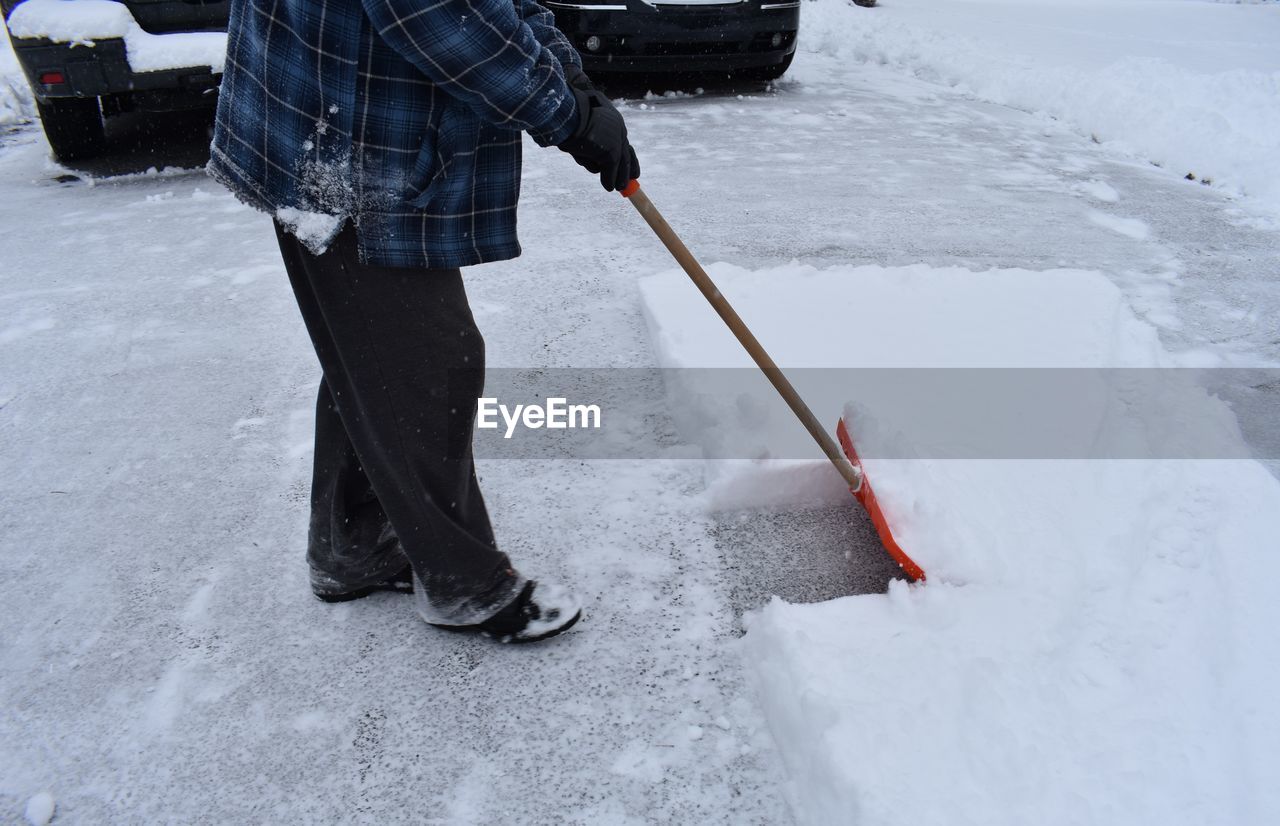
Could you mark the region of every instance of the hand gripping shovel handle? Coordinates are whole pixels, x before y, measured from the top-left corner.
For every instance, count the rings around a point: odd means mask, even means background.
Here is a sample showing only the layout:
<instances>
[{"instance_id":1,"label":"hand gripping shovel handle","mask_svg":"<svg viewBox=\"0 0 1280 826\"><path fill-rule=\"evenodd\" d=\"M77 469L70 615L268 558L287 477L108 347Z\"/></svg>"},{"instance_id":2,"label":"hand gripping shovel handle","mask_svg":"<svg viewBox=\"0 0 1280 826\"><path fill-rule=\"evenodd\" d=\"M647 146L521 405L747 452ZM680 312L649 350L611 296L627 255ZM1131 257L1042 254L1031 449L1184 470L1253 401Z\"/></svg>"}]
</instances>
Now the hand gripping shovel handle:
<instances>
[{"instance_id":1,"label":"hand gripping shovel handle","mask_svg":"<svg viewBox=\"0 0 1280 826\"><path fill-rule=\"evenodd\" d=\"M862 488L863 480L861 471L852 464L832 437L823 427L789 381L748 328L727 300L640 187L638 180L633 180L620 192L636 209L675 258L773 385L854 493Z\"/></svg>"}]
</instances>

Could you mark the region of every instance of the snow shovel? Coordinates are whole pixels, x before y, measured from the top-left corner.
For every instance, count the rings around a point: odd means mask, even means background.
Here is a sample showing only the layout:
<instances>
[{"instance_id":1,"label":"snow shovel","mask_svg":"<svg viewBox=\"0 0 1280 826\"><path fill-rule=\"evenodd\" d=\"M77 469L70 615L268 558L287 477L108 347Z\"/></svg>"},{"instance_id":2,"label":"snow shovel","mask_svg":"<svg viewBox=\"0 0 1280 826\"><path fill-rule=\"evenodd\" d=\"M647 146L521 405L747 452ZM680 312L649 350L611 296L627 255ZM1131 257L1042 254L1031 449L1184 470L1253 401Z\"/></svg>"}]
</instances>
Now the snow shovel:
<instances>
[{"instance_id":1,"label":"snow shovel","mask_svg":"<svg viewBox=\"0 0 1280 826\"><path fill-rule=\"evenodd\" d=\"M736 337L806 429L832 464L869 515L884 548L912 580L924 580L925 573L902 549L894 538L864 471L843 418L837 423L838 444L823 427L783 373L640 187L639 180L633 180L620 193L632 204L667 248Z\"/></svg>"}]
</instances>

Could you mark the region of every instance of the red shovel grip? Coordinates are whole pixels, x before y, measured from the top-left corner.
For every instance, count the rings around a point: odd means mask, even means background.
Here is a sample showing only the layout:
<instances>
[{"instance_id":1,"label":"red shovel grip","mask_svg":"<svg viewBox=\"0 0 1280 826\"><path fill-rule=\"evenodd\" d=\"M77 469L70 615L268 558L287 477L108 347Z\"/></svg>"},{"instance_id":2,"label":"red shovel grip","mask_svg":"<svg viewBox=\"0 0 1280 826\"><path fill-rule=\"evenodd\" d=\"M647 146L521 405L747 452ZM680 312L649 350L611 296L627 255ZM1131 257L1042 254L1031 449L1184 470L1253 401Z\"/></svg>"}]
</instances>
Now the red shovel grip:
<instances>
[{"instance_id":1,"label":"red shovel grip","mask_svg":"<svg viewBox=\"0 0 1280 826\"><path fill-rule=\"evenodd\" d=\"M640 186L638 179L632 179L626 187L619 191L623 198L630 198L635 192L639 190Z\"/></svg>"}]
</instances>

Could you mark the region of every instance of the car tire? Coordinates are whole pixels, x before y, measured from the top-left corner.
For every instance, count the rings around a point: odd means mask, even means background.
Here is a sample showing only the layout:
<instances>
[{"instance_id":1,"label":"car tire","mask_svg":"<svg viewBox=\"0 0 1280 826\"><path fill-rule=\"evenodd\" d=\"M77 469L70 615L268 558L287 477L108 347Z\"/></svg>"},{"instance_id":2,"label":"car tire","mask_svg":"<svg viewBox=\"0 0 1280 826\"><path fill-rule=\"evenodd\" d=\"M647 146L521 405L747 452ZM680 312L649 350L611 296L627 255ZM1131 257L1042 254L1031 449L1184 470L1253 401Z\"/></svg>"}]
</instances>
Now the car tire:
<instances>
[{"instance_id":1,"label":"car tire","mask_svg":"<svg viewBox=\"0 0 1280 826\"><path fill-rule=\"evenodd\" d=\"M56 98L44 102L36 101L43 129L54 156L59 161L81 160L95 156L102 152L105 142L104 123L98 99L94 97L84 98Z\"/></svg>"},{"instance_id":2,"label":"car tire","mask_svg":"<svg viewBox=\"0 0 1280 826\"><path fill-rule=\"evenodd\" d=\"M782 77L789 68L794 58L795 53L793 52L785 57L782 62L771 66L757 67L740 71L737 75L744 79L756 81L771 81Z\"/></svg>"}]
</instances>

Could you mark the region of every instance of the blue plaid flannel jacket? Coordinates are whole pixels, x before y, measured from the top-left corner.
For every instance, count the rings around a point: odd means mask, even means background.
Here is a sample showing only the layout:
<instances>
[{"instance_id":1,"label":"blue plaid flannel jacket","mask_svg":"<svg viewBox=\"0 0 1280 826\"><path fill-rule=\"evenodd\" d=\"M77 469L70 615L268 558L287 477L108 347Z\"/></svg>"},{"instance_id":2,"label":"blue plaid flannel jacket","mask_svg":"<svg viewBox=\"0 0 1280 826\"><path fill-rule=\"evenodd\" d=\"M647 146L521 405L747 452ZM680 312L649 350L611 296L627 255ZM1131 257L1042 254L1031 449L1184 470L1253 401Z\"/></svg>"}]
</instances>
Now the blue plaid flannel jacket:
<instances>
[{"instance_id":1,"label":"blue plaid flannel jacket","mask_svg":"<svg viewBox=\"0 0 1280 826\"><path fill-rule=\"evenodd\" d=\"M565 140L577 124L576 104L564 78L564 64L581 65L580 57L554 23L551 13L532 0L232 0L227 52L208 170L246 203L274 215L319 254L349 218L356 226L362 261L383 266L450 268L517 257L516 208L519 193L521 129L545 147Z\"/></svg>"}]
</instances>

